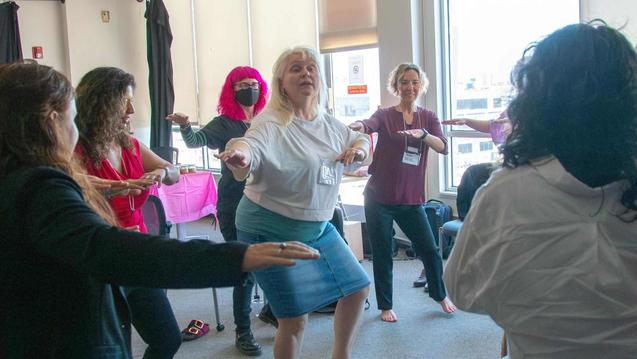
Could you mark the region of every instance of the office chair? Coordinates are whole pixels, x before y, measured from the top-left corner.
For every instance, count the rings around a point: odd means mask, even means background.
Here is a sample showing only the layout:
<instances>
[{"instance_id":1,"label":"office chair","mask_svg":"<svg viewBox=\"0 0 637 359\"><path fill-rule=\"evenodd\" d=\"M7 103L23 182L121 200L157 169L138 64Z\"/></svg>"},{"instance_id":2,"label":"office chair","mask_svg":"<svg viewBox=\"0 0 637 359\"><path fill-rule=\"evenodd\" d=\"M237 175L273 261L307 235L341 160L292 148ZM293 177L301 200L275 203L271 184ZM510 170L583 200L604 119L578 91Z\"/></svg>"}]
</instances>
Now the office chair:
<instances>
[{"instance_id":1,"label":"office chair","mask_svg":"<svg viewBox=\"0 0 637 359\"><path fill-rule=\"evenodd\" d=\"M149 234L164 236L169 237L172 224L166 220L164 208L160 199L154 195L150 195L142 207L142 214ZM216 288L212 288L214 311L217 331L223 331L225 328L224 324L220 321L219 309L218 304Z\"/></svg>"},{"instance_id":2,"label":"office chair","mask_svg":"<svg viewBox=\"0 0 637 359\"><path fill-rule=\"evenodd\" d=\"M151 150L152 151L160 157L165 160L173 164L175 164L179 163L179 151L178 149L174 147L165 146L161 146L159 147L152 147Z\"/></svg>"},{"instance_id":3,"label":"office chair","mask_svg":"<svg viewBox=\"0 0 637 359\"><path fill-rule=\"evenodd\" d=\"M164 236L168 237L172 226L172 224L166 220L165 212L161 200L157 197L150 194L147 200L142 207L142 214L149 234Z\"/></svg>"}]
</instances>

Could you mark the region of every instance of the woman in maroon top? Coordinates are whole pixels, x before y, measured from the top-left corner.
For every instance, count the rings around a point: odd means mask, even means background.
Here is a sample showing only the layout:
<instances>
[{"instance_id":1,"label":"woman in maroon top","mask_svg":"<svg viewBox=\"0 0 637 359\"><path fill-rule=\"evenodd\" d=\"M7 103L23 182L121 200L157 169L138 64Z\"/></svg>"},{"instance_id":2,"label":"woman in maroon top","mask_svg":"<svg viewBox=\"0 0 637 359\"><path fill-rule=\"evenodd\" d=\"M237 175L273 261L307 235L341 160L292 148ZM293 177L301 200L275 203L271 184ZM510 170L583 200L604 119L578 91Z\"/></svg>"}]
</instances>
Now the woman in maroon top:
<instances>
[{"instance_id":1,"label":"woman in maroon top","mask_svg":"<svg viewBox=\"0 0 637 359\"><path fill-rule=\"evenodd\" d=\"M441 304L443 310L448 313L454 312L456 308L447 296L442 278L442 260L437 250L432 232L422 205L426 201L424 192L427 152L430 147L439 153L447 154L447 141L442 132L438 118L433 112L417 106L415 102L419 95L426 92L428 81L424 72L416 64L401 64L390 73L388 90L401 98L398 105L377 110L368 120L358 121L349 126L353 129L367 133L378 132L378 142L369 171L371 177L365 189L365 211L366 221L372 247L374 276L378 307L381 311L381 320L389 322L397 322L397 317L392 308L392 231L394 219L412 243L417 254L423 261L429 286L429 296Z\"/></svg>"}]
</instances>

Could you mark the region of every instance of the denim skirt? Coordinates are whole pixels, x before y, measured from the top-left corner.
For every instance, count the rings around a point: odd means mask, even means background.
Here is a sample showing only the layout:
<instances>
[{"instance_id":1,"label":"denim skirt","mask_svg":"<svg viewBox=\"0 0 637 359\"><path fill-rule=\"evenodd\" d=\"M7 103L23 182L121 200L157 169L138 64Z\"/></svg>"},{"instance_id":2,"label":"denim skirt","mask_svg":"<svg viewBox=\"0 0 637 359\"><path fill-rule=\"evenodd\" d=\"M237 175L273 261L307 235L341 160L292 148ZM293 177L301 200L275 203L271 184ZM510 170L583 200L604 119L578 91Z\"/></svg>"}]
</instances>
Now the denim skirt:
<instances>
[{"instance_id":1,"label":"denim skirt","mask_svg":"<svg viewBox=\"0 0 637 359\"><path fill-rule=\"evenodd\" d=\"M300 316L323 307L345 296L349 295L369 286L370 282L369 278L364 270L342 238L333 226L328 223L324 231L316 240L304 243L319 251L321 257L316 260L297 260L296 265L289 267L277 266L254 272L257 282L261 286L272 309L274 314L278 318L288 318ZM238 240L250 244L268 242L282 242L279 239L237 230Z\"/></svg>"}]
</instances>

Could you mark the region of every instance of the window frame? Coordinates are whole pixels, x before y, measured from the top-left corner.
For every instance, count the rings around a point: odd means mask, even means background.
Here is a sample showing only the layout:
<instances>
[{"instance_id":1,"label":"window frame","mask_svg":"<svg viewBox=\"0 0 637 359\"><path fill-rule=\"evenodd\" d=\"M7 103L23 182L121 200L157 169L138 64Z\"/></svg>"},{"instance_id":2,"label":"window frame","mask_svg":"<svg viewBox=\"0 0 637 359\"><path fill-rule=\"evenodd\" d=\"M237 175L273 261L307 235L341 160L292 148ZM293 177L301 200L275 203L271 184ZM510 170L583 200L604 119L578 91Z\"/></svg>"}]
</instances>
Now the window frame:
<instances>
[{"instance_id":1,"label":"window frame","mask_svg":"<svg viewBox=\"0 0 637 359\"><path fill-rule=\"evenodd\" d=\"M439 80L437 84L437 113L441 119L451 118L452 101L451 94L452 81L450 15L450 0L430 0L435 10L433 15L437 17L433 25L425 25L425 32L430 31L436 32L435 44L425 44L425 49L434 50L434 58L428 59L435 64L436 72ZM451 147L447 156L439 161L438 188L440 194L453 195L457 194L457 186L453 186L454 166L453 152ZM451 144L453 138L460 139L469 139L480 138L491 139L490 135L471 129L457 129L458 126L442 125L444 134ZM587 0L578 0L579 21L585 17L584 11L587 7ZM438 31L432 30L432 26L438 26Z\"/></svg>"}]
</instances>

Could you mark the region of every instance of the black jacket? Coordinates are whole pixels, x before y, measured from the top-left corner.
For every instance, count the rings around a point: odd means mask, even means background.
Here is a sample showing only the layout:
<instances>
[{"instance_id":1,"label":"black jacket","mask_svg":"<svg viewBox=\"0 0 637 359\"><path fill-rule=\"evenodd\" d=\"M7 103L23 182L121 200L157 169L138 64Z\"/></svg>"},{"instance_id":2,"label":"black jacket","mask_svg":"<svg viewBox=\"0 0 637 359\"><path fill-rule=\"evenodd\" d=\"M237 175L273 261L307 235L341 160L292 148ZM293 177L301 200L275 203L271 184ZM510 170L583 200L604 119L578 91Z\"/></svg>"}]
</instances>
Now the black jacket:
<instances>
[{"instance_id":1,"label":"black jacket","mask_svg":"<svg viewBox=\"0 0 637 359\"><path fill-rule=\"evenodd\" d=\"M0 358L131 358L130 339L130 318L119 285L167 288L198 288L214 286L234 286L243 279L240 268L247 246L239 243L217 244L207 241L184 242L122 230L108 225L86 205L79 186L63 172L50 168L40 167L15 171L0 180L0 283Z\"/></svg>"}]
</instances>

